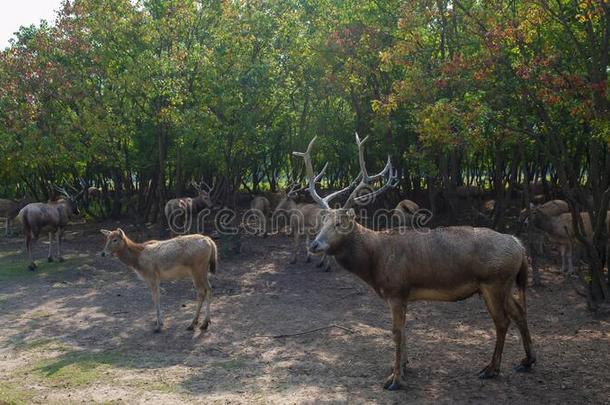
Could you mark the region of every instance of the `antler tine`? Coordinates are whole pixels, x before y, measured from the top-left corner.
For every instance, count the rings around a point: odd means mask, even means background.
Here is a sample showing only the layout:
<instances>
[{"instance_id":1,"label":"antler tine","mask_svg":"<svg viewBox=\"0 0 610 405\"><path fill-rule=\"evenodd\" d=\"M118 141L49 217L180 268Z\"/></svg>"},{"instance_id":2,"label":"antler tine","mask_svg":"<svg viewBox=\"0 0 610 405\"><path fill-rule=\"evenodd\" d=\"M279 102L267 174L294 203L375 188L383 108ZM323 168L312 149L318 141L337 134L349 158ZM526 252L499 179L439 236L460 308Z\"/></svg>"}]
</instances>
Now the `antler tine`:
<instances>
[{"instance_id":1,"label":"antler tine","mask_svg":"<svg viewBox=\"0 0 610 405\"><path fill-rule=\"evenodd\" d=\"M328 166L328 161L319 173L314 179L315 183L321 182L320 181L325 173L326 170Z\"/></svg>"},{"instance_id":2,"label":"antler tine","mask_svg":"<svg viewBox=\"0 0 610 405\"><path fill-rule=\"evenodd\" d=\"M315 188L316 180L319 176L315 176L312 163L310 154L314 143L318 136L314 136L314 138L310 142L305 152L293 152L293 155L303 157L305 164L306 172L306 176L308 180L309 185L308 190L313 199L324 208L330 208L328 202L318 194ZM325 169L323 169L321 173L323 173Z\"/></svg>"},{"instance_id":3,"label":"antler tine","mask_svg":"<svg viewBox=\"0 0 610 405\"><path fill-rule=\"evenodd\" d=\"M361 140L357 132L356 133L356 142L358 149L360 172L361 179L359 184L355 188L349 196L344 205L344 208L349 208L354 201L361 201L367 198L375 197L388 189L388 188L395 187L395 183L397 174L393 172L390 156L389 156L386 164L382 171L372 176L369 176L366 167L366 163L364 157L364 143L368 140L368 136ZM367 185L380 179L388 173L390 173L388 180L382 188L374 192L361 196L357 196L359 191Z\"/></svg>"},{"instance_id":4,"label":"antler tine","mask_svg":"<svg viewBox=\"0 0 610 405\"><path fill-rule=\"evenodd\" d=\"M201 188L200 184L199 184L193 180L190 181L191 185L196 191L200 191L201 189Z\"/></svg>"},{"instance_id":5,"label":"antler tine","mask_svg":"<svg viewBox=\"0 0 610 405\"><path fill-rule=\"evenodd\" d=\"M392 168L390 160L388 158L388 164L386 164L386 169L384 169L384 173L389 170L388 178L385 183L381 188L374 191L361 196L355 197L354 201L368 200L374 198L389 189L397 186L398 182L398 175L397 170Z\"/></svg>"},{"instance_id":6,"label":"antler tine","mask_svg":"<svg viewBox=\"0 0 610 405\"><path fill-rule=\"evenodd\" d=\"M213 188L214 187L212 187L206 182L202 180L201 182L203 186L204 185L207 189L207 192L210 193L212 192Z\"/></svg>"},{"instance_id":7,"label":"antler tine","mask_svg":"<svg viewBox=\"0 0 610 405\"><path fill-rule=\"evenodd\" d=\"M65 197L69 197L69 194L65 188L55 185L53 185L53 188Z\"/></svg>"},{"instance_id":8,"label":"antler tine","mask_svg":"<svg viewBox=\"0 0 610 405\"><path fill-rule=\"evenodd\" d=\"M358 149L359 159L359 163L362 175L363 175L362 181L369 183L368 177L368 173L366 167L364 156L364 145L369 138L369 136L365 137L362 141L360 138L357 132L355 132L356 142Z\"/></svg>"}]
</instances>

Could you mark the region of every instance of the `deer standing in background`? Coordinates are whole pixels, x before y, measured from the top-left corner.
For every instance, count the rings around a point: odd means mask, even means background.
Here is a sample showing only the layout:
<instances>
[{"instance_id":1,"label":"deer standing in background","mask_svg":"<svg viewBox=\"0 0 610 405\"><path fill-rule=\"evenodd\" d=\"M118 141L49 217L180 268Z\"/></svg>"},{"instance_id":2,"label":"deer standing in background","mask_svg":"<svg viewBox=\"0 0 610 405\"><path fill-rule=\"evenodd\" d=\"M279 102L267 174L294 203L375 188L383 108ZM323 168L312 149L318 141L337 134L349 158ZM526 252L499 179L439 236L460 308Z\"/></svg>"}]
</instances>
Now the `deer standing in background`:
<instances>
[{"instance_id":1,"label":"deer standing in background","mask_svg":"<svg viewBox=\"0 0 610 405\"><path fill-rule=\"evenodd\" d=\"M563 200L553 200L539 206L530 207L530 210L522 210L521 217L527 225L531 225L543 231L553 243L559 247L561 258L561 270L564 274L569 275L574 274L573 259L573 254L574 246L579 244L575 234L572 219L572 215L569 211L568 203ZM593 236L593 231L590 219L589 213L585 212L581 212L580 214L584 228L584 237L591 240ZM610 211L606 218L606 223L609 227L610 232Z\"/></svg>"},{"instance_id":2,"label":"deer standing in background","mask_svg":"<svg viewBox=\"0 0 610 405\"><path fill-rule=\"evenodd\" d=\"M491 362L479 374L480 379L498 376L507 329L511 321L515 322L520 332L526 356L515 370L528 372L536 360L526 319L525 294L528 266L525 248L515 236L499 233L487 228L451 227L428 230L409 230L404 233L376 232L357 223L354 210L345 208L360 200L369 200L395 185L396 175L389 160L384 171L369 177L365 164L363 147L368 137L361 141L356 133L359 156L361 181L341 209L330 209L330 196L323 198L316 192L316 178L310 156L315 137L304 153L293 153L304 158L311 197L326 211L321 227L309 249L314 253L331 255L343 267L369 284L381 298L387 302L391 310L395 348L395 359L392 373L386 380L384 388L394 390L401 388L406 367L405 319L407 303L420 300L449 301L463 300L477 293L482 295L496 328L496 343ZM356 197L361 190L384 177L386 183L378 190ZM515 282L518 288L519 300L511 294Z\"/></svg>"},{"instance_id":3,"label":"deer standing in background","mask_svg":"<svg viewBox=\"0 0 610 405\"><path fill-rule=\"evenodd\" d=\"M262 196L257 196L253 198L250 204L250 208L257 217L258 225L257 231L260 230L260 232L263 236L267 236L267 222L269 217L270 211L270 201L266 197Z\"/></svg>"},{"instance_id":4,"label":"deer standing in background","mask_svg":"<svg viewBox=\"0 0 610 405\"><path fill-rule=\"evenodd\" d=\"M297 262L301 234L304 234L306 239L306 263L311 262L311 255L308 248L311 237L315 235L321 223L320 216L323 210L318 204L312 203L296 203L297 193L303 189L298 187L298 184L294 184L283 199L278 205L274 213L273 218L276 223L283 217L288 219L290 231L293 237L293 251L290 263L293 264ZM324 254L316 267L321 267L326 271L330 270L330 261ZM332 194L336 197L347 189L344 189Z\"/></svg>"},{"instance_id":5,"label":"deer standing in background","mask_svg":"<svg viewBox=\"0 0 610 405\"><path fill-rule=\"evenodd\" d=\"M191 184L199 194L194 198L187 197L171 199L165 205L164 211L168 225L172 234L184 233L188 233L192 226L193 218L201 211L206 208L212 208L213 206L211 195L213 188L203 181L198 184L192 181Z\"/></svg>"},{"instance_id":6,"label":"deer standing in background","mask_svg":"<svg viewBox=\"0 0 610 405\"><path fill-rule=\"evenodd\" d=\"M70 220L75 216L79 215L77 201L84 191L84 189L71 196L64 188L56 187L62 196L59 200L45 203L31 203L22 208L18 215L18 220L21 222L25 239L25 244L29 263L28 269L32 271L36 270L37 266L33 258L32 249L33 242L38 239L41 232L48 232L49 238L49 243L48 262L53 262L52 249L52 240L54 235L56 236L57 248L57 260L63 263L64 259L61 253L61 246L63 234Z\"/></svg>"},{"instance_id":7,"label":"deer standing in background","mask_svg":"<svg viewBox=\"0 0 610 405\"><path fill-rule=\"evenodd\" d=\"M5 236L7 237L10 235L12 222L17 216L23 207L28 204L27 199L16 200L4 199L0 199L0 217L5 217Z\"/></svg>"},{"instance_id":8,"label":"deer standing in background","mask_svg":"<svg viewBox=\"0 0 610 405\"><path fill-rule=\"evenodd\" d=\"M119 260L131 268L151 289L152 298L156 311L156 323L155 332L160 332L163 325L160 306L160 281L165 280L173 280L181 278L191 278L198 295L198 300L194 319L186 330L194 330L198 323L202 306L205 300L206 306L204 320L199 329L206 330L210 322L210 302L213 295L208 273L216 273L217 267L217 246L211 238L200 234L180 236L164 241L149 241L142 243L137 243L128 238L121 228L111 231L102 229L101 233L106 236L106 241L102 256L117 256Z\"/></svg>"}]
</instances>

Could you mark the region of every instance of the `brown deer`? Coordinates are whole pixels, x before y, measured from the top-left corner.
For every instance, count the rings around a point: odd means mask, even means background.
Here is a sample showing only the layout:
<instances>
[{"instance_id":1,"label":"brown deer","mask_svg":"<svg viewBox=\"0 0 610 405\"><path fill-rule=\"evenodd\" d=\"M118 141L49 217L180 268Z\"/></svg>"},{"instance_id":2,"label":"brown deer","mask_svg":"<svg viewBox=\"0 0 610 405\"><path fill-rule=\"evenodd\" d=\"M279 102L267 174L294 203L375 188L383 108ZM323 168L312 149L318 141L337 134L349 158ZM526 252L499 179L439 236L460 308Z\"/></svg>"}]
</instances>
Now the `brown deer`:
<instances>
[{"instance_id":1,"label":"brown deer","mask_svg":"<svg viewBox=\"0 0 610 405\"><path fill-rule=\"evenodd\" d=\"M206 304L204 320L199 329L206 330L210 323L210 303L212 296L212 291L209 281L208 271L214 274L217 269L217 246L211 238L200 234L179 236L165 241L149 241L142 243L137 243L128 238L121 228L111 231L103 229L100 232L106 236L106 242L101 256L117 256L119 260L134 270L139 277L148 285L151 290L153 304L156 310L156 323L155 332L160 332L163 326L160 307L160 281L165 280L173 280L181 278L191 278L198 295L198 301L194 318L187 330L193 330L197 326L202 306L205 300Z\"/></svg>"},{"instance_id":2,"label":"brown deer","mask_svg":"<svg viewBox=\"0 0 610 405\"><path fill-rule=\"evenodd\" d=\"M260 231L260 235L267 236L267 223L270 213L270 200L263 196L255 196L252 200L250 204L250 208L252 213L256 216L257 222L257 231Z\"/></svg>"},{"instance_id":3,"label":"brown deer","mask_svg":"<svg viewBox=\"0 0 610 405\"><path fill-rule=\"evenodd\" d=\"M525 249L518 239L512 235L502 234L486 228L450 227L431 230L409 230L399 233L380 232L368 229L356 222L354 210L345 208L361 199L369 199L394 186L396 175L389 162L384 171L374 176L369 176L365 166L363 147L368 138L361 140L356 134L359 156L361 181L342 209L330 209L329 198L320 198L315 187L315 178L310 153L315 137L309 145L306 152L294 154L304 158L311 196L325 211L323 223L309 249L314 253L332 255L340 265L369 284L381 298L387 301L391 310L395 348L395 360L392 373L383 386L391 391L401 388L403 374L406 367L405 319L407 303L419 300L456 301L465 299L477 293L482 295L496 327L496 344L491 362L479 374L480 379L498 376L506 333L511 320L516 323L520 331L526 356L515 370L528 372L536 361L526 320L525 293L528 266ZM358 196L358 190L381 178L386 178L385 184L379 189L368 194ZM516 282L519 293L518 301L511 293Z\"/></svg>"},{"instance_id":4,"label":"brown deer","mask_svg":"<svg viewBox=\"0 0 610 405\"><path fill-rule=\"evenodd\" d=\"M8 237L11 232L12 221L16 218L20 211L24 206L28 204L26 199L17 200L5 199L0 199L0 217L5 218L5 236Z\"/></svg>"},{"instance_id":5,"label":"brown deer","mask_svg":"<svg viewBox=\"0 0 610 405\"><path fill-rule=\"evenodd\" d=\"M57 249L57 260L63 263L64 259L61 253L61 246L63 234L70 220L81 213L78 211L77 201L84 191L84 189L71 196L64 188L58 187L54 187L59 191L62 196L59 200L42 203L31 203L22 208L17 217L21 223L25 239L25 244L29 263L28 268L31 271L36 270L37 266L33 258L32 249L33 242L38 239L41 232L48 232L49 238L49 243L48 262L53 262L52 249L52 244L53 236L56 235Z\"/></svg>"},{"instance_id":6,"label":"brown deer","mask_svg":"<svg viewBox=\"0 0 610 405\"><path fill-rule=\"evenodd\" d=\"M185 197L172 199L167 202L164 208L166 219L172 234L188 233L192 226L193 218L201 211L206 208L212 208L213 206L211 195L213 188L203 181L198 184L193 181L190 184L194 187L198 194L196 198Z\"/></svg>"},{"instance_id":7,"label":"brown deer","mask_svg":"<svg viewBox=\"0 0 610 405\"><path fill-rule=\"evenodd\" d=\"M574 274L573 259L573 250L575 245L579 244L574 231L572 217L567 202L563 200L553 200L539 206L533 207L526 211L522 211L521 217L527 225L531 225L545 233L552 242L559 247L561 258L561 270L564 274L569 275ZM591 240L593 236L593 230L588 212L581 212L580 214L584 228L584 237ZM607 215L606 222L610 228L610 211Z\"/></svg>"}]
</instances>

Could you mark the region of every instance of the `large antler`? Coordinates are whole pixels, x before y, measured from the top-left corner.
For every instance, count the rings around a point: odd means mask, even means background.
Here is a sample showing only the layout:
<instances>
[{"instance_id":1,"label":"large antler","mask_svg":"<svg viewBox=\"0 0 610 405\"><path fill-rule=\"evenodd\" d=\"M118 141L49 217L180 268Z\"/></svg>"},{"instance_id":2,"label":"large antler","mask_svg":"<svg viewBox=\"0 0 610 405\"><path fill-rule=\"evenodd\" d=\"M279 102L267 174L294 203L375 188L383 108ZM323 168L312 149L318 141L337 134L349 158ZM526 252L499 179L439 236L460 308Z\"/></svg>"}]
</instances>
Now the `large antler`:
<instances>
[{"instance_id":1,"label":"large antler","mask_svg":"<svg viewBox=\"0 0 610 405\"><path fill-rule=\"evenodd\" d=\"M311 151L314 143L317 137L314 137L310 142L305 152L293 152L293 155L303 157L305 162L306 174L308 181L308 190L313 199L324 208L329 209L330 207L330 201L353 187L353 183L346 187L330 194L323 198L318 194L315 187L324 174L328 166L327 162L322 170L315 176L311 159Z\"/></svg>"},{"instance_id":2,"label":"large antler","mask_svg":"<svg viewBox=\"0 0 610 405\"><path fill-rule=\"evenodd\" d=\"M348 198L344 205L344 208L348 208L352 206L354 202L361 202L371 200L385 191L390 188L394 188L397 184L397 172L392 168L391 160L389 156L386 164L383 170L375 175L369 176L364 157L364 145L368 139L368 136L361 140L357 132L355 133L356 143L358 148L360 171L361 178L359 183L354 189ZM387 174L387 178L384 185L379 189L362 195L358 195L359 192L370 184L385 177Z\"/></svg>"}]
</instances>

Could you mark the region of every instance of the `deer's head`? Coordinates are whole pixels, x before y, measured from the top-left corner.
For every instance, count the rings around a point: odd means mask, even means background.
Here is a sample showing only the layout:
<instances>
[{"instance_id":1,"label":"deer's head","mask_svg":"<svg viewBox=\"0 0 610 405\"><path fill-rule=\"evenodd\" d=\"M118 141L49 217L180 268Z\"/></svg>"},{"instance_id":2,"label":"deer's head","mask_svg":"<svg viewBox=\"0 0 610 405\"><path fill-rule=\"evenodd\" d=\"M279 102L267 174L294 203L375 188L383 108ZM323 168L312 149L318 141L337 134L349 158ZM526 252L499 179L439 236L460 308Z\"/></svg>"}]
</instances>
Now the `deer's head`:
<instances>
[{"instance_id":1,"label":"deer's head","mask_svg":"<svg viewBox=\"0 0 610 405\"><path fill-rule=\"evenodd\" d=\"M112 231L104 229L99 230L101 233L106 236L105 246L101 254L102 257L115 255L119 251L125 248L126 242L126 236L124 232L121 228L117 228L116 230Z\"/></svg>"}]
</instances>

